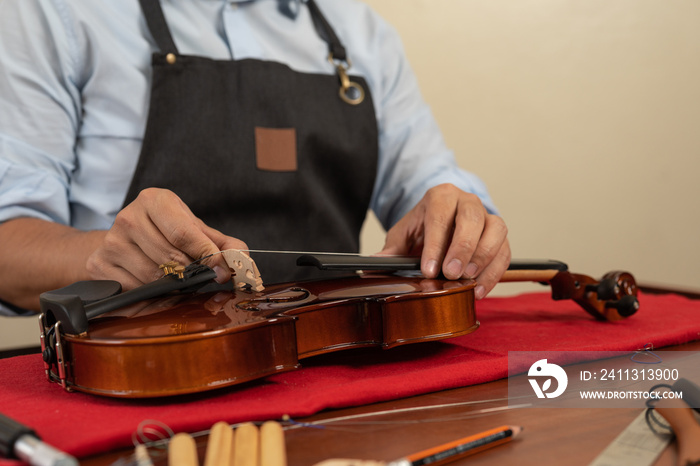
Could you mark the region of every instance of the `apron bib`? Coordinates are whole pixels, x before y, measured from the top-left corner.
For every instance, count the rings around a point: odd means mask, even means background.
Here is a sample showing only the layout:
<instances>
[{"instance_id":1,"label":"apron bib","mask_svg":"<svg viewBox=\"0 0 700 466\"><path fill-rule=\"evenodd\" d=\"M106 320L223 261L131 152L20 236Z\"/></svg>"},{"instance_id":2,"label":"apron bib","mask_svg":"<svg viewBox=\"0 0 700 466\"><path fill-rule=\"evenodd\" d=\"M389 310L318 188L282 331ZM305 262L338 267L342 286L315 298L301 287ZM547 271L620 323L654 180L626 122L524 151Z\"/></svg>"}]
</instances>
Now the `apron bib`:
<instances>
[{"instance_id":1,"label":"apron bib","mask_svg":"<svg viewBox=\"0 0 700 466\"><path fill-rule=\"evenodd\" d=\"M362 77L346 77L341 63L346 59L343 47L313 1L308 3L319 36L329 44L331 61L338 66L338 76L296 72L284 64L256 59L216 60L203 57L179 55L158 0L140 0L150 30L160 50L152 56L153 75L149 113L140 157L124 205L133 201L141 190L150 187L166 188L174 192L208 225L246 242L250 249L344 252L358 252L360 230L368 208L376 175L378 152L377 124L369 88ZM318 275L317 271L294 265L294 255L267 255L254 256L264 281L270 283L311 278ZM364 98L354 102L358 89L364 89ZM342 98L341 84L350 99Z\"/></svg>"}]
</instances>

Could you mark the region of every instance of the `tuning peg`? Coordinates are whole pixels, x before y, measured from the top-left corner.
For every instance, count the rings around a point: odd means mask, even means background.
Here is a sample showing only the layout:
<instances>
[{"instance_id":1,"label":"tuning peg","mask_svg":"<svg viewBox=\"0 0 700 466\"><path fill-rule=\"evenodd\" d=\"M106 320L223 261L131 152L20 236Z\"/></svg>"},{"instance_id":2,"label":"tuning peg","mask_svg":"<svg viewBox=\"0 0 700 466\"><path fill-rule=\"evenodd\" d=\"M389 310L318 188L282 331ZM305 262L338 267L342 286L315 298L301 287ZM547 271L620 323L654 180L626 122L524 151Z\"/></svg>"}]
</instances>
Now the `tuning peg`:
<instances>
[{"instance_id":1,"label":"tuning peg","mask_svg":"<svg viewBox=\"0 0 700 466\"><path fill-rule=\"evenodd\" d=\"M596 293L598 299L602 301L610 301L616 299L620 292L620 287L616 279L609 278L602 278L600 282L594 285L588 285L587 289Z\"/></svg>"},{"instance_id":2,"label":"tuning peg","mask_svg":"<svg viewBox=\"0 0 700 466\"><path fill-rule=\"evenodd\" d=\"M633 315L639 308L639 302L636 296L632 295L626 295L618 300L605 303L605 307L612 308L616 309L621 316L626 317Z\"/></svg>"}]
</instances>

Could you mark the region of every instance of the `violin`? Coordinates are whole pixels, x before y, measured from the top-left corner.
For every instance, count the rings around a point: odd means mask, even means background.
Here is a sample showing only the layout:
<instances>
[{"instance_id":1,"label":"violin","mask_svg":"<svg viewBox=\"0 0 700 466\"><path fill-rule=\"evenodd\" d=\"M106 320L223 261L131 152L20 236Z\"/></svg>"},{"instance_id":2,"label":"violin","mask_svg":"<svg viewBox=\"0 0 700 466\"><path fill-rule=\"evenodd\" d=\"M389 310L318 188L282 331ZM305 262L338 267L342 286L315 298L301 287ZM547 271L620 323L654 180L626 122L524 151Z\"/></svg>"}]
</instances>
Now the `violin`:
<instances>
[{"instance_id":1,"label":"violin","mask_svg":"<svg viewBox=\"0 0 700 466\"><path fill-rule=\"evenodd\" d=\"M234 273L234 289L210 289L216 275L212 269L198 262L186 266L164 264L164 278L123 293L118 282L106 281L79 282L41 295L41 344L47 380L59 383L65 389L112 397L143 398L195 393L258 379L279 372L297 369L304 358L345 349L376 346L387 349L406 344L451 338L471 333L480 326L475 314L474 280L427 279L415 274L418 258L361 258L350 256L302 255L296 263L328 270L364 270L348 277L264 286L253 261L245 252L232 250L223 255ZM636 283L630 273L613 271L600 281L568 272L566 265L557 261L512 262L504 281L536 280L551 285L553 299L573 299L597 319L618 320L633 314L638 308Z\"/></svg>"}]
</instances>

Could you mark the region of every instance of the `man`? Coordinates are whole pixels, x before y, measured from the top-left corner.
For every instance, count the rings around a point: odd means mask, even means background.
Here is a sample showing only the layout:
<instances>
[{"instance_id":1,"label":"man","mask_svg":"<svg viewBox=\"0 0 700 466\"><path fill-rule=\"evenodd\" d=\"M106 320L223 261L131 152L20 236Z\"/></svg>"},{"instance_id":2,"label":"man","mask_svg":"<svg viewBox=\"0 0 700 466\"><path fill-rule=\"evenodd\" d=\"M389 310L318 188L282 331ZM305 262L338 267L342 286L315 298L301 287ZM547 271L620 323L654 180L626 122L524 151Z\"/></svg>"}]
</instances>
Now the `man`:
<instances>
[{"instance_id":1,"label":"man","mask_svg":"<svg viewBox=\"0 0 700 466\"><path fill-rule=\"evenodd\" d=\"M388 232L383 254L420 254L422 274L430 278L442 273L449 279L476 278L476 298L484 297L499 279L511 259L505 228L480 180L458 168L419 92L394 30L358 1L232 0L128 0L117 2L86 0L1 0L0 5L0 217L0 297L7 305L36 310L39 293L83 279L116 279L128 290L159 277L158 264L173 260L183 263L229 248L355 252L365 211L371 207ZM304 276L272 259L258 260L263 278L269 282L290 280ZM229 278L220 255L208 260L222 283Z\"/></svg>"}]
</instances>

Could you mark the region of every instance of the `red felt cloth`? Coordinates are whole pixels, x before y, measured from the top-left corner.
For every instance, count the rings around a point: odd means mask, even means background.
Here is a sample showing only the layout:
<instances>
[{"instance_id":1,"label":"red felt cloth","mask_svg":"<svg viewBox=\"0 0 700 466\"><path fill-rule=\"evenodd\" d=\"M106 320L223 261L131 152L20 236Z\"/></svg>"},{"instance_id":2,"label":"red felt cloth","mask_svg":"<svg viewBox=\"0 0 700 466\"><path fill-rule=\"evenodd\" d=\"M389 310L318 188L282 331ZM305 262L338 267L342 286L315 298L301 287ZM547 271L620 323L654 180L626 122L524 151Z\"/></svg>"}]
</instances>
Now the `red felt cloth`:
<instances>
[{"instance_id":1,"label":"red felt cloth","mask_svg":"<svg viewBox=\"0 0 700 466\"><path fill-rule=\"evenodd\" d=\"M700 301L693 301L677 295L641 295L641 310L629 319L613 323L596 321L570 301L553 302L545 292L505 298L488 298L477 303L477 313L482 327L474 333L446 341L416 344L384 351L379 349L350 350L304 360L302 370L274 375L262 381L199 395L157 400L127 400L103 398L79 393L66 393L57 385L46 381L40 356L32 355L0 360L0 411L34 428L45 441L78 457L89 455L131 445L131 435L142 420L153 419L166 423L175 431L198 431L207 429L217 421L239 422L280 418L284 413L296 417L304 417L328 408L339 408L395 399L429 392L481 383L507 377L507 351L626 351L639 349L649 342L658 347L680 344L700 339ZM0 460L0 466L14 463Z\"/></svg>"}]
</instances>

